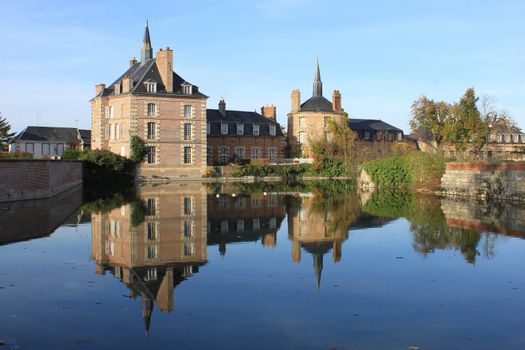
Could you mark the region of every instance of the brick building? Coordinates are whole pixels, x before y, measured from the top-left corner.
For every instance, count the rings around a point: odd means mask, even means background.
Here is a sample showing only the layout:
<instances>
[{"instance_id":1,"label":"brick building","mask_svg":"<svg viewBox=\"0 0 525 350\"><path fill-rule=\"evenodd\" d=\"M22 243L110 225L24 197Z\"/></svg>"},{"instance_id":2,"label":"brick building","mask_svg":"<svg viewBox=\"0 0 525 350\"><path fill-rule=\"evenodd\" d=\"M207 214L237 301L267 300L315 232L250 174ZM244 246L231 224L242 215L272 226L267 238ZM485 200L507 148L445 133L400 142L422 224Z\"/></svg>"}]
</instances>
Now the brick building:
<instances>
[{"instance_id":1,"label":"brick building","mask_svg":"<svg viewBox=\"0 0 525 350\"><path fill-rule=\"evenodd\" d=\"M287 140L293 157L300 156L307 158L312 158L310 141L324 139L330 140L333 136L328 123L330 119L340 125L347 115L342 107L341 93L337 90L333 90L331 102L323 97L322 84L320 73L319 62L317 62L313 87L313 96L301 104L301 95L299 90L293 90L291 95L292 109L288 116L288 129ZM392 145L396 142L405 139L402 130L380 120L372 119L360 119L348 118L348 125L357 135L357 145L360 150L372 155L378 153L382 154L390 152Z\"/></svg>"},{"instance_id":2,"label":"brick building","mask_svg":"<svg viewBox=\"0 0 525 350\"><path fill-rule=\"evenodd\" d=\"M261 108L261 114L256 112L227 110L225 100L220 100L218 109L207 109L207 144L208 164L226 164L232 162L243 162L254 159L263 159L271 163L275 163L284 156L284 149L286 144L285 137L276 119L276 106L268 105Z\"/></svg>"},{"instance_id":3,"label":"brick building","mask_svg":"<svg viewBox=\"0 0 525 350\"><path fill-rule=\"evenodd\" d=\"M207 96L201 93L198 87L188 82L173 70L173 51L169 47L159 50L154 58L147 22L146 24L140 62L133 58L129 63L129 68L110 85L100 84L96 86L96 96L91 100L92 108L92 136L91 143L93 149L105 149L129 157L130 153L130 140L132 136L137 136L144 140L148 150L148 156L139 168L139 177L146 177L157 175L170 177L189 176L200 176L206 172L206 106Z\"/></svg>"}]
</instances>

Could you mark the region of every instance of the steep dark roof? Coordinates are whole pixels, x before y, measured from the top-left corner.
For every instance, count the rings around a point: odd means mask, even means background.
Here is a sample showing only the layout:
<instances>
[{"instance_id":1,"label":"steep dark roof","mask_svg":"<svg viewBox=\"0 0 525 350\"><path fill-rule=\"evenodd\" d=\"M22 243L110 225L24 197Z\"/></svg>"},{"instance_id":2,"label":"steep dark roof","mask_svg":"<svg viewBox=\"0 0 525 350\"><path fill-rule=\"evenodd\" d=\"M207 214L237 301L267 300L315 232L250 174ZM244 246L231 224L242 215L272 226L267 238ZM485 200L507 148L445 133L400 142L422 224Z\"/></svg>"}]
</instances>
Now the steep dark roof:
<instances>
[{"instance_id":1,"label":"steep dark roof","mask_svg":"<svg viewBox=\"0 0 525 350\"><path fill-rule=\"evenodd\" d=\"M329 112L333 112L333 107L331 102L322 96L313 96L304 102L301 106L300 110L303 111L316 111Z\"/></svg>"},{"instance_id":2,"label":"steep dark roof","mask_svg":"<svg viewBox=\"0 0 525 350\"><path fill-rule=\"evenodd\" d=\"M154 94L167 94L165 86L164 86L156 64L156 58L145 61L145 63L138 62L132 66L117 79L108 87L102 90L99 96L108 96L114 94L114 87L116 83L121 83L124 77L127 76L133 80L133 87L130 92L133 93L147 93L146 88L144 83L149 80L157 82L157 92ZM183 95L182 90L182 84L184 83L192 85L192 94L188 96L197 97L207 97L207 96L199 92L198 86L192 84L184 80L181 76L174 72L173 73L173 92L169 95Z\"/></svg>"},{"instance_id":3,"label":"steep dark roof","mask_svg":"<svg viewBox=\"0 0 525 350\"><path fill-rule=\"evenodd\" d=\"M84 144L91 144L91 130L80 129L77 131L79 131L81 138Z\"/></svg>"},{"instance_id":4,"label":"steep dark roof","mask_svg":"<svg viewBox=\"0 0 525 350\"><path fill-rule=\"evenodd\" d=\"M226 136L221 133L221 122L228 122L229 125L228 130L228 136L237 136L236 123L244 123L244 135L253 135L253 125L255 124L260 125L259 130L259 136L269 136L269 125L276 125L276 137L284 136L280 126L276 121L264 117L257 112L226 110L226 116L224 116L216 109L206 109L206 115L207 123L210 123L210 136Z\"/></svg>"},{"instance_id":5,"label":"steep dark roof","mask_svg":"<svg viewBox=\"0 0 525 350\"><path fill-rule=\"evenodd\" d=\"M52 127L29 126L15 137L15 141L21 140L28 141L45 141L54 142L58 141L67 143L71 144L80 143L81 141L78 129L76 128Z\"/></svg>"},{"instance_id":6,"label":"steep dark roof","mask_svg":"<svg viewBox=\"0 0 525 350\"><path fill-rule=\"evenodd\" d=\"M359 131L362 130L385 131L391 131L402 132L402 130L380 120L370 119L359 119L349 118L349 127L353 130Z\"/></svg>"}]
</instances>

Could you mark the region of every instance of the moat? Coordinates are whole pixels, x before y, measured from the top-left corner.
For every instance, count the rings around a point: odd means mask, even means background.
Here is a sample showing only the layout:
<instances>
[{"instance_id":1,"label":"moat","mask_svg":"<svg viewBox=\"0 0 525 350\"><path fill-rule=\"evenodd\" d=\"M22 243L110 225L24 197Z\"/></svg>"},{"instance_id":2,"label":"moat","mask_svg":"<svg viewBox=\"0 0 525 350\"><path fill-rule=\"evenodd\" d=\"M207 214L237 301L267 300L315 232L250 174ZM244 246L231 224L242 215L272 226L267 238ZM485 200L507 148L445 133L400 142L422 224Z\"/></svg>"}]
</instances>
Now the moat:
<instances>
[{"instance_id":1,"label":"moat","mask_svg":"<svg viewBox=\"0 0 525 350\"><path fill-rule=\"evenodd\" d=\"M356 195L345 183L302 184L288 189L274 185L176 183L139 186L133 194L119 194L103 199L89 198L78 187L49 200L0 203L0 348L13 349L73 348L78 349L152 348L209 349L463 349L525 349L522 327L525 311L525 207L501 203L483 204L404 192L378 191Z\"/></svg>"}]
</instances>

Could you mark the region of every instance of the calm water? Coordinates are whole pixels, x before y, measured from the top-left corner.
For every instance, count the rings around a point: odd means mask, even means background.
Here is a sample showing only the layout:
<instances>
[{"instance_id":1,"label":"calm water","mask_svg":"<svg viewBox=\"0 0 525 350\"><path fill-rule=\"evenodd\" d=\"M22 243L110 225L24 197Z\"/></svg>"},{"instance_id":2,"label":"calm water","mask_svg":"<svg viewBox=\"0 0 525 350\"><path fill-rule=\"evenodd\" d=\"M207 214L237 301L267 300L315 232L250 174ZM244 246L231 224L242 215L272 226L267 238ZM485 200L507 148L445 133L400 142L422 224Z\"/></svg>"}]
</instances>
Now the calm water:
<instances>
[{"instance_id":1,"label":"calm water","mask_svg":"<svg viewBox=\"0 0 525 350\"><path fill-rule=\"evenodd\" d=\"M393 192L342 195L339 187L325 184L318 188L304 185L300 193L277 194L275 189L228 186L214 187L197 184L174 184L139 187L136 200L120 197L83 203L81 190L71 191L53 200L0 204L0 340L7 349L75 348L82 349L150 348L207 349L454 349L525 349L524 317L525 307L525 208L498 205L482 206L467 202L424 197L409 193Z\"/></svg>"}]
</instances>

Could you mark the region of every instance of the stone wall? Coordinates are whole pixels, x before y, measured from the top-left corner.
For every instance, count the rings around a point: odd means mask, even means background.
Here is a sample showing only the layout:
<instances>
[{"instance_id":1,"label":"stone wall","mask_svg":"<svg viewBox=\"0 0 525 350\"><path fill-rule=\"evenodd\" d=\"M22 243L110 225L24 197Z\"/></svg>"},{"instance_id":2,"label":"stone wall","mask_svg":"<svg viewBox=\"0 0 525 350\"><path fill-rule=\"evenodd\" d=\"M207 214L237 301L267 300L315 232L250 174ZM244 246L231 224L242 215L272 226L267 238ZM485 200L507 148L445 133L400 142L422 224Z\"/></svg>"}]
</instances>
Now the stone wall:
<instances>
[{"instance_id":1,"label":"stone wall","mask_svg":"<svg viewBox=\"0 0 525 350\"><path fill-rule=\"evenodd\" d=\"M516 201L525 201L525 163L501 163L497 164L481 163L447 163L445 173L441 180L441 184L444 194L454 196L464 196L471 197L482 200L492 199Z\"/></svg>"},{"instance_id":2,"label":"stone wall","mask_svg":"<svg viewBox=\"0 0 525 350\"><path fill-rule=\"evenodd\" d=\"M0 202L33 199L44 198L48 198L74 187L82 184L82 162L78 161L55 161L33 160L0 160Z\"/></svg>"}]
</instances>

